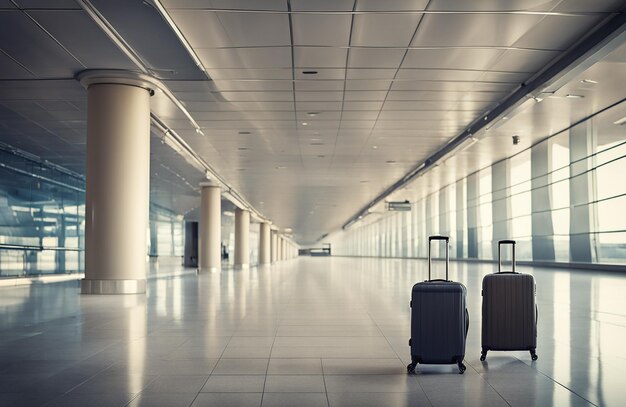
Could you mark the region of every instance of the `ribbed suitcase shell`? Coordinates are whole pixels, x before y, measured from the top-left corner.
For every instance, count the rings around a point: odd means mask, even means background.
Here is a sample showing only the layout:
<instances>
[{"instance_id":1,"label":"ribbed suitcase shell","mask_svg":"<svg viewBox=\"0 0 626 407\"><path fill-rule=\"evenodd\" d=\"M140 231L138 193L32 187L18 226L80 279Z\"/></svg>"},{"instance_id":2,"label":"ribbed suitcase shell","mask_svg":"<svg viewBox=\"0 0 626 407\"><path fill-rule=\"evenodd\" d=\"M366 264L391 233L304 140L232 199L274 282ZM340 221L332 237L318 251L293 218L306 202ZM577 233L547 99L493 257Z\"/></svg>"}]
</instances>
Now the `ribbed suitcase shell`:
<instances>
[{"instance_id":1,"label":"ribbed suitcase shell","mask_svg":"<svg viewBox=\"0 0 626 407\"><path fill-rule=\"evenodd\" d=\"M537 343L537 310L535 296L535 282L532 275L513 272L502 272L486 275L483 280L482 289L482 361L485 357L488 350L526 350L530 351L532 356L536 359L535 350ZM513 241L504 241L505 244Z\"/></svg>"},{"instance_id":2,"label":"ribbed suitcase shell","mask_svg":"<svg viewBox=\"0 0 626 407\"><path fill-rule=\"evenodd\" d=\"M412 287L411 335L411 354L413 362L431 364L449 364L462 362L465 354L466 332L468 322L466 312L466 288L458 282L442 281L429 281L417 283Z\"/></svg>"},{"instance_id":3,"label":"ribbed suitcase shell","mask_svg":"<svg viewBox=\"0 0 626 407\"><path fill-rule=\"evenodd\" d=\"M469 323L469 318L466 307L466 287L460 283L449 281L448 276L449 256L448 237L442 236L429 236L428 254L429 280L415 284L412 289L411 300L411 337L409 341L412 363L407 366L407 371L413 374L417 363L432 364L458 364L460 373L465 372L465 366L462 362L465 354L466 336ZM446 242L446 280L431 280L431 271L432 265L430 247L433 240Z\"/></svg>"}]
</instances>

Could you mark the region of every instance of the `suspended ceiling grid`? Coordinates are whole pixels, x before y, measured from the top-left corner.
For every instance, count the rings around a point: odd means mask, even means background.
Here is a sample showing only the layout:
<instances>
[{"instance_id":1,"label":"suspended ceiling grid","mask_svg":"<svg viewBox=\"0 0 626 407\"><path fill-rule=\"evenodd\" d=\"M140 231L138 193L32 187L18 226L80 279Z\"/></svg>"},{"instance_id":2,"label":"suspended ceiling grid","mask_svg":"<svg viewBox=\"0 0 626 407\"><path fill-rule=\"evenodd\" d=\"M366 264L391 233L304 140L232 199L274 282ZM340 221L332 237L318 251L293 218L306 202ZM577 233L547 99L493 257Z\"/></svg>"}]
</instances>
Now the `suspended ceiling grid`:
<instances>
[{"instance_id":1,"label":"suspended ceiling grid","mask_svg":"<svg viewBox=\"0 0 626 407\"><path fill-rule=\"evenodd\" d=\"M480 114L499 101L623 5L623 1L520 1L476 2L440 0L424 1L163 1L165 7L206 68L210 81L202 75L150 2L101 0L92 2L185 105L207 136L197 134L187 119L159 94L153 100L153 111L177 132L251 203L281 228L293 227L296 240L305 244L336 228L367 202L455 135ZM84 164L85 92L72 78L84 68L134 68L132 64L73 1L2 1L0 5L0 139L83 173ZM162 169L153 172L153 191L170 184L159 195L181 214L193 207L194 192L190 186L186 203L176 206L178 190L171 182L181 178L193 186L204 176L165 150L153 149L153 161L175 169L175 176ZM303 71L318 71L314 76Z\"/></svg>"}]
</instances>

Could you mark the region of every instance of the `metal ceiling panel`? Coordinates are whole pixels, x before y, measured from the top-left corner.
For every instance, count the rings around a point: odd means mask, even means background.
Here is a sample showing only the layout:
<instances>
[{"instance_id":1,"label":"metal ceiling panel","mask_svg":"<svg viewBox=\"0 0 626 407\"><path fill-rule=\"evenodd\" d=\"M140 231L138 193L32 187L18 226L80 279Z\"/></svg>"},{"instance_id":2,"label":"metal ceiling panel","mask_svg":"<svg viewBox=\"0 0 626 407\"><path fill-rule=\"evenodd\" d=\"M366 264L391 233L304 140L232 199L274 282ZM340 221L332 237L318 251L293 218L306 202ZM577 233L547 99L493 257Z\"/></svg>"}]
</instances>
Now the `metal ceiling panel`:
<instances>
[{"instance_id":1,"label":"metal ceiling panel","mask_svg":"<svg viewBox=\"0 0 626 407\"><path fill-rule=\"evenodd\" d=\"M366 80L370 79L374 80L379 79L394 79L397 71L396 69L359 69L349 68L346 75L348 79L361 79Z\"/></svg>"},{"instance_id":2,"label":"metal ceiling panel","mask_svg":"<svg viewBox=\"0 0 626 407\"><path fill-rule=\"evenodd\" d=\"M517 14L434 14L424 16L413 42L411 46L453 46L457 47L468 46L511 46L543 18L542 16Z\"/></svg>"},{"instance_id":3,"label":"metal ceiling panel","mask_svg":"<svg viewBox=\"0 0 626 407\"><path fill-rule=\"evenodd\" d=\"M80 10L79 5L73 0L14 0L21 8L26 9L76 9Z\"/></svg>"},{"instance_id":4,"label":"metal ceiling panel","mask_svg":"<svg viewBox=\"0 0 626 407\"><path fill-rule=\"evenodd\" d=\"M7 55L0 51L0 79L4 80L11 79L30 79L34 78L34 74L30 72L21 65Z\"/></svg>"},{"instance_id":5,"label":"metal ceiling panel","mask_svg":"<svg viewBox=\"0 0 626 407\"><path fill-rule=\"evenodd\" d=\"M140 55L143 61L157 78L166 79L203 79L204 75L197 67L174 33L165 22L157 10L147 2L120 0L91 0L92 3L104 17L136 52Z\"/></svg>"},{"instance_id":6,"label":"metal ceiling panel","mask_svg":"<svg viewBox=\"0 0 626 407\"><path fill-rule=\"evenodd\" d=\"M545 67L560 54L558 51L521 50L518 49L506 50L497 62L489 67L489 69L494 71L517 72L523 72L534 73L539 71Z\"/></svg>"},{"instance_id":7,"label":"metal ceiling panel","mask_svg":"<svg viewBox=\"0 0 626 407\"><path fill-rule=\"evenodd\" d=\"M387 93L386 89L385 91L346 91L344 97L345 101L381 101L385 100Z\"/></svg>"},{"instance_id":8,"label":"metal ceiling panel","mask_svg":"<svg viewBox=\"0 0 626 407\"><path fill-rule=\"evenodd\" d=\"M293 88L293 82L290 80L271 80L244 81L222 80L214 80L213 83L214 90L221 92L224 91L291 91Z\"/></svg>"},{"instance_id":9,"label":"metal ceiling panel","mask_svg":"<svg viewBox=\"0 0 626 407\"><path fill-rule=\"evenodd\" d=\"M263 13L241 13L219 12L218 17L227 36L229 41L227 46L236 47L269 46L291 46L289 24L289 17L285 14Z\"/></svg>"},{"instance_id":10,"label":"metal ceiling panel","mask_svg":"<svg viewBox=\"0 0 626 407\"><path fill-rule=\"evenodd\" d=\"M408 46L419 22L422 16L418 14L382 14L374 13L372 14L358 14L354 16L354 23L351 44L355 46L373 46L404 47Z\"/></svg>"},{"instance_id":11,"label":"metal ceiling panel","mask_svg":"<svg viewBox=\"0 0 626 407\"><path fill-rule=\"evenodd\" d=\"M340 111L342 108L342 102L323 101L325 102L311 101L298 101L296 106L298 111L305 111L303 112L312 111ZM305 92L301 93L304 94Z\"/></svg>"},{"instance_id":12,"label":"metal ceiling panel","mask_svg":"<svg viewBox=\"0 0 626 407\"><path fill-rule=\"evenodd\" d=\"M40 78L73 78L76 73L85 68L52 39L21 11L5 11L0 14L0 49Z\"/></svg>"},{"instance_id":13,"label":"metal ceiling panel","mask_svg":"<svg viewBox=\"0 0 626 407\"><path fill-rule=\"evenodd\" d=\"M348 65L349 68L392 68L396 69L399 67L406 52L404 49L367 48L352 48L350 51Z\"/></svg>"},{"instance_id":14,"label":"metal ceiling panel","mask_svg":"<svg viewBox=\"0 0 626 407\"><path fill-rule=\"evenodd\" d=\"M344 87L344 81L340 80L331 81L319 80L300 80L295 82L295 87L296 91L342 91Z\"/></svg>"},{"instance_id":15,"label":"metal ceiling panel","mask_svg":"<svg viewBox=\"0 0 626 407\"><path fill-rule=\"evenodd\" d=\"M347 55L348 50L344 48L314 47L294 47L294 59L295 67L299 69L306 68L345 68Z\"/></svg>"},{"instance_id":16,"label":"metal ceiling panel","mask_svg":"<svg viewBox=\"0 0 626 407\"><path fill-rule=\"evenodd\" d=\"M515 42L514 46L524 48L565 51L576 39L580 38L601 21L606 16L588 15L582 16L546 16L536 25L529 31Z\"/></svg>"},{"instance_id":17,"label":"metal ceiling panel","mask_svg":"<svg viewBox=\"0 0 626 407\"><path fill-rule=\"evenodd\" d=\"M313 1L309 0L291 0L291 7L292 11L352 11L355 1L356 0L317 0Z\"/></svg>"},{"instance_id":18,"label":"metal ceiling panel","mask_svg":"<svg viewBox=\"0 0 626 407\"><path fill-rule=\"evenodd\" d=\"M343 111L352 111L373 110L380 110L384 102L380 101L345 101L343 105Z\"/></svg>"},{"instance_id":19,"label":"metal ceiling panel","mask_svg":"<svg viewBox=\"0 0 626 407\"><path fill-rule=\"evenodd\" d=\"M220 9L247 10L281 11L287 11L287 0L161 0L161 2L167 9L203 9L207 8Z\"/></svg>"},{"instance_id":20,"label":"metal ceiling panel","mask_svg":"<svg viewBox=\"0 0 626 407\"><path fill-rule=\"evenodd\" d=\"M63 10L58 10L53 12L45 11L29 11L29 13L53 38L59 42L87 68L100 69L135 69L137 68L121 51L82 10L67 11Z\"/></svg>"},{"instance_id":21,"label":"metal ceiling panel","mask_svg":"<svg viewBox=\"0 0 626 407\"><path fill-rule=\"evenodd\" d=\"M194 49L228 47L234 46L230 42L227 33L222 24L216 12L200 10L175 9L167 11L175 23L182 31L186 39Z\"/></svg>"},{"instance_id":22,"label":"metal ceiling panel","mask_svg":"<svg viewBox=\"0 0 626 407\"><path fill-rule=\"evenodd\" d=\"M369 90L373 91L388 90L392 84L392 80L347 80L345 86L346 91L353 90Z\"/></svg>"},{"instance_id":23,"label":"metal ceiling panel","mask_svg":"<svg viewBox=\"0 0 626 407\"><path fill-rule=\"evenodd\" d=\"M224 80L292 80L292 69L283 68L281 69L271 69L210 69L209 72L211 78L215 80L223 79Z\"/></svg>"},{"instance_id":24,"label":"metal ceiling panel","mask_svg":"<svg viewBox=\"0 0 626 407\"><path fill-rule=\"evenodd\" d=\"M491 48L477 48L467 49L457 48L447 49L409 49L402 65L402 68L436 69L483 70L487 69L503 54L503 50Z\"/></svg>"},{"instance_id":25,"label":"metal ceiling panel","mask_svg":"<svg viewBox=\"0 0 626 407\"><path fill-rule=\"evenodd\" d=\"M479 80L483 74L483 72L479 70L465 70L443 69L422 69L420 68L416 69L410 68L412 69L400 69L397 73L396 79L407 79L425 81L472 81Z\"/></svg>"},{"instance_id":26,"label":"metal ceiling panel","mask_svg":"<svg viewBox=\"0 0 626 407\"><path fill-rule=\"evenodd\" d=\"M562 0L485 0L470 2L463 0L431 0L429 6L429 10L444 11L489 11L493 10L502 11L522 10L533 11L549 11L557 5Z\"/></svg>"},{"instance_id":27,"label":"metal ceiling panel","mask_svg":"<svg viewBox=\"0 0 626 407\"><path fill-rule=\"evenodd\" d=\"M291 50L287 47L263 47L261 48L237 48L215 49L197 49L196 52L206 69L245 68L291 68Z\"/></svg>"},{"instance_id":28,"label":"metal ceiling panel","mask_svg":"<svg viewBox=\"0 0 626 407\"><path fill-rule=\"evenodd\" d=\"M459 102L464 100L479 101L490 101L499 100L507 94L504 92L471 92L449 91L390 91L387 97L387 102L394 101L454 101Z\"/></svg>"},{"instance_id":29,"label":"metal ceiling panel","mask_svg":"<svg viewBox=\"0 0 626 407\"><path fill-rule=\"evenodd\" d=\"M242 102L259 101L257 102L272 101L287 102L293 100L293 92L222 92L221 95L226 101L231 102Z\"/></svg>"},{"instance_id":30,"label":"metal ceiling panel","mask_svg":"<svg viewBox=\"0 0 626 407\"><path fill-rule=\"evenodd\" d=\"M478 92L501 91L503 92L512 90L517 84L504 83L498 82L483 82L461 81L439 81L409 80L399 80L392 83L391 89L400 91L404 90L409 91L415 90L432 91L458 91L467 92L474 91Z\"/></svg>"},{"instance_id":31,"label":"metal ceiling panel","mask_svg":"<svg viewBox=\"0 0 626 407\"><path fill-rule=\"evenodd\" d=\"M308 74L304 74L302 69L295 69L295 79L299 80L303 79L310 80L314 77L315 79L322 80L344 80L346 74L345 69L341 68L322 68L314 70L318 73L313 76ZM308 71L308 69L305 70Z\"/></svg>"},{"instance_id":32,"label":"metal ceiling panel","mask_svg":"<svg viewBox=\"0 0 626 407\"><path fill-rule=\"evenodd\" d=\"M425 9L429 3L429 0L387 0L383 1L377 0L357 0L357 11L421 11Z\"/></svg>"},{"instance_id":33,"label":"metal ceiling panel","mask_svg":"<svg viewBox=\"0 0 626 407\"><path fill-rule=\"evenodd\" d=\"M299 102L326 102L326 101L330 102L341 101L343 97L343 92L296 92L296 101Z\"/></svg>"},{"instance_id":34,"label":"metal ceiling panel","mask_svg":"<svg viewBox=\"0 0 626 407\"><path fill-rule=\"evenodd\" d=\"M378 117L379 111L344 111L342 115L342 119L347 120L376 120Z\"/></svg>"},{"instance_id":35,"label":"metal ceiling panel","mask_svg":"<svg viewBox=\"0 0 626 407\"><path fill-rule=\"evenodd\" d=\"M584 0L563 0L552 10L556 12L616 12L624 9L625 5L623 0L596 0L592 1Z\"/></svg>"},{"instance_id":36,"label":"metal ceiling panel","mask_svg":"<svg viewBox=\"0 0 626 407\"><path fill-rule=\"evenodd\" d=\"M292 21L293 39L294 45L309 46L349 46L351 19L351 15L315 14L292 14Z\"/></svg>"}]
</instances>

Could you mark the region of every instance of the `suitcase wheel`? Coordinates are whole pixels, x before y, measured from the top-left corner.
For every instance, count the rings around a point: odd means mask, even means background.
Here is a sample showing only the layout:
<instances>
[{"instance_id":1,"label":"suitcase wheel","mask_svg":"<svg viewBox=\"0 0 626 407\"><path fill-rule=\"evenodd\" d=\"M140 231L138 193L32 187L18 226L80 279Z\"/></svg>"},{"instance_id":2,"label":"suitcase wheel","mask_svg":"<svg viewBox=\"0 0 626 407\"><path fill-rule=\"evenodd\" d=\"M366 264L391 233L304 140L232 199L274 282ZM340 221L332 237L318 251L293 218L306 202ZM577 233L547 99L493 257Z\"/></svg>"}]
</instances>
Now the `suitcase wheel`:
<instances>
[{"instance_id":1,"label":"suitcase wheel","mask_svg":"<svg viewBox=\"0 0 626 407\"><path fill-rule=\"evenodd\" d=\"M483 350L481 353L480 362L481 360L481 362L486 360L486 356L488 351L487 350Z\"/></svg>"},{"instance_id":2,"label":"suitcase wheel","mask_svg":"<svg viewBox=\"0 0 626 407\"><path fill-rule=\"evenodd\" d=\"M534 362L535 361L538 359L538 355L536 353L535 349L532 349L530 350L531 358Z\"/></svg>"},{"instance_id":3,"label":"suitcase wheel","mask_svg":"<svg viewBox=\"0 0 626 407\"><path fill-rule=\"evenodd\" d=\"M416 363L411 363L407 365L407 373L410 375L415 374Z\"/></svg>"},{"instance_id":4,"label":"suitcase wheel","mask_svg":"<svg viewBox=\"0 0 626 407\"><path fill-rule=\"evenodd\" d=\"M466 366L460 361L459 363L458 361L459 374L463 374L466 369Z\"/></svg>"}]
</instances>

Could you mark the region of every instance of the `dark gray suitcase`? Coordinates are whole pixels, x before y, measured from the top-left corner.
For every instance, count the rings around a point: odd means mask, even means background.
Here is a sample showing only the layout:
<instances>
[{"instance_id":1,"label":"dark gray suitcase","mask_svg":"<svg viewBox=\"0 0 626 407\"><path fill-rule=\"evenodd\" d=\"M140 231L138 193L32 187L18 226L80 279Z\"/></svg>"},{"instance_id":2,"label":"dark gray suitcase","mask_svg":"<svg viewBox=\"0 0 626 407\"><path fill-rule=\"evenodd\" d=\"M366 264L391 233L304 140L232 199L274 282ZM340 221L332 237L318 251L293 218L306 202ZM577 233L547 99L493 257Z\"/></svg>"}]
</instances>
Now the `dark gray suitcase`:
<instances>
[{"instance_id":1,"label":"dark gray suitcase","mask_svg":"<svg viewBox=\"0 0 626 407\"><path fill-rule=\"evenodd\" d=\"M534 279L532 275L517 273L515 269L515 240L503 240L498 242L498 272L484 277L482 291L483 300L482 309L482 348L481 361L485 361L488 350L508 351L515 350L529 350L532 360L536 360L537 326L536 288ZM512 271L502 272L501 247L506 244L512 245Z\"/></svg>"},{"instance_id":2,"label":"dark gray suitcase","mask_svg":"<svg viewBox=\"0 0 626 407\"><path fill-rule=\"evenodd\" d=\"M463 363L465 353L466 337L469 324L469 317L466 307L466 287L460 283L448 281L449 255L449 238L444 236L430 236L428 246L428 257L429 279L414 285L412 291L411 304L411 337L409 341L412 362L407 366L407 373L414 374L417 363L428 364L457 364L461 374L467 369ZM431 241L444 241L446 246L446 279L431 279L432 260L431 255Z\"/></svg>"}]
</instances>

